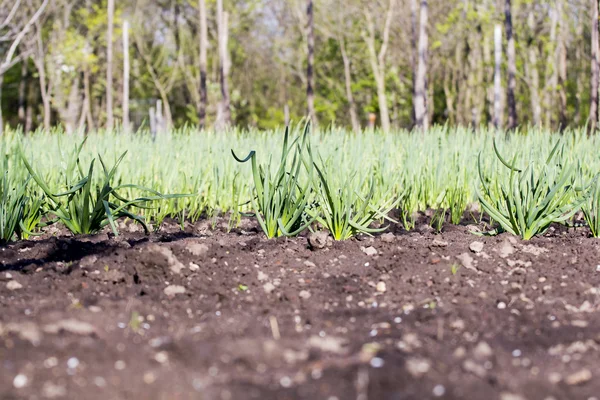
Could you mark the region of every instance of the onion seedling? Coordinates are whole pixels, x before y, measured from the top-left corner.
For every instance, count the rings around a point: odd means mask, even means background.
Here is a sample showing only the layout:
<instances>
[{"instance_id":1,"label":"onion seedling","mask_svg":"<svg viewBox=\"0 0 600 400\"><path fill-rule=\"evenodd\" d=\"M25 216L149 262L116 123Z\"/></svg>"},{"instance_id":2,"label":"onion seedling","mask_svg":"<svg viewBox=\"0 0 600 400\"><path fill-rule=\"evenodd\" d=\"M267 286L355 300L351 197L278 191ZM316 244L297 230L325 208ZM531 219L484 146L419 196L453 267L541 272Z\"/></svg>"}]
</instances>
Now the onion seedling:
<instances>
[{"instance_id":1,"label":"onion seedling","mask_svg":"<svg viewBox=\"0 0 600 400\"><path fill-rule=\"evenodd\" d=\"M243 159L239 158L232 149L231 153L235 160L241 163L251 161L254 191L251 201L257 219L262 229L268 238L284 236L296 236L307 228L314 220L307 220L306 216L307 207L313 196L311 175L312 167L304 158L303 151L308 148L307 139L310 124L307 124L302 135L289 142L289 127L285 131L281 157L274 173L271 172L272 157L266 165L258 165L256 158L256 151L252 151ZM300 175L302 168L305 164L309 175L304 184L300 184Z\"/></svg>"},{"instance_id":2,"label":"onion seedling","mask_svg":"<svg viewBox=\"0 0 600 400\"><path fill-rule=\"evenodd\" d=\"M497 186L495 191L491 190L488 178L483 176L481 154L478 160L478 167L483 194L477 189L478 197L483 209L501 227L487 234L494 234L504 231L520 236L524 240L529 240L534 236L545 232L552 223L565 221L572 217L580 208L585 201L585 197L577 197L577 192L574 187L575 179L573 165L554 164L553 160L557 154L560 142L555 145L545 162L538 169L533 161L524 169L520 169L515 166L517 155L509 162L502 157L494 141L494 151L499 161L509 172L508 178L504 180L499 176L494 178Z\"/></svg>"}]
</instances>

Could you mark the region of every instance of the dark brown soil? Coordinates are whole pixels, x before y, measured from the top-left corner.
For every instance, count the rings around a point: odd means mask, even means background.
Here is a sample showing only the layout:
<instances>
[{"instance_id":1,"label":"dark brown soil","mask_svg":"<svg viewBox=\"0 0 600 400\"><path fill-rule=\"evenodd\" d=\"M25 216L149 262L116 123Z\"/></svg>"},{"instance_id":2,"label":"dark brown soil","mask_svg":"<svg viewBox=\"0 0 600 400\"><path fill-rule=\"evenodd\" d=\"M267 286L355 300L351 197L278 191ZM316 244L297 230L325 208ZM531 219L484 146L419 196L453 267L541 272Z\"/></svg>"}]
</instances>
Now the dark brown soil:
<instances>
[{"instance_id":1,"label":"dark brown soil","mask_svg":"<svg viewBox=\"0 0 600 400\"><path fill-rule=\"evenodd\" d=\"M425 230L337 243L320 250L309 250L306 238L267 241L247 220L244 228L228 233L207 229L207 223L150 236L124 232L119 238L59 236L15 243L0 248L0 398L5 399L360 399L483 399L488 400L557 399L598 399L600 392L600 241L587 237L587 231L565 232L559 229L525 244L509 235L481 239L466 232L466 227L450 227L439 236ZM379 254L368 255L371 245Z\"/></svg>"}]
</instances>

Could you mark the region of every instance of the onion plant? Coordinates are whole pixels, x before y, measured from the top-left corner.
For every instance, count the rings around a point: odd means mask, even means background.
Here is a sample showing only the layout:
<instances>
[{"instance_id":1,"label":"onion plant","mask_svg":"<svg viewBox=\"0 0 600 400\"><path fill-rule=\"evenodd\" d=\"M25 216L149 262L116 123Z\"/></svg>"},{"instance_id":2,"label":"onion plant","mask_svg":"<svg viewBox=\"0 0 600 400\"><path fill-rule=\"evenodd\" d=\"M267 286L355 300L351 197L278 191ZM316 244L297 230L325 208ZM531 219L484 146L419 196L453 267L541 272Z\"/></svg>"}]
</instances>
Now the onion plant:
<instances>
[{"instance_id":1,"label":"onion plant","mask_svg":"<svg viewBox=\"0 0 600 400\"><path fill-rule=\"evenodd\" d=\"M593 178L592 182L589 186L589 192L587 200L583 203L582 208L585 220L589 227L593 237L600 237L600 188L599 177L597 176Z\"/></svg>"},{"instance_id":2,"label":"onion plant","mask_svg":"<svg viewBox=\"0 0 600 400\"><path fill-rule=\"evenodd\" d=\"M517 156L515 155L510 162L502 157L494 140L494 151L498 160L508 171L508 176L493 176L493 183L490 178L483 175L481 153L478 160L478 167L483 194L477 189L478 197L484 211L501 226L488 234L494 234L504 231L520 236L524 240L530 240L534 235L543 234L553 222L564 222L571 218L580 208L586 199L575 188L575 167L569 163L563 165L561 161L566 162L562 156L558 162L554 161L557 156L560 146L560 142L556 143L544 163L538 166L536 162L532 161L523 169L515 167Z\"/></svg>"},{"instance_id":3,"label":"onion plant","mask_svg":"<svg viewBox=\"0 0 600 400\"><path fill-rule=\"evenodd\" d=\"M359 193L360 185L352 174L336 185L330 180L324 171L325 164L321 158L321 168L313 161L314 166L318 176L318 207L312 208L307 212L322 225L329 230L334 239L338 241L348 239L359 233L370 234L386 231L387 227L377 228L371 228L371 224L377 220L383 219L394 222L387 214L395 207L397 202L388 195L388 199L377 204L372 202L375 191L375 179L371 177L367 193ZM315 160L311 153L310 159Z\"/></svg>"},{"instance_id":4,"label":"onion plant","mask_svg":"<svg viewBox=\"0 0 600 400\"><path fill-rule=\"evenodd\" d=\"M268 238L284 236L296 236L309 226L312 220L308 220L306 212L313 195L312 184L312 166L305 159L305 152L309 145L307 141L309 129L309 124L307 124L303 134L289 141L289 128L285 129L281 155L279 163L272 173L273 161L271 155L266 164L259 165L256 159L256 151L252 150L245 158L239 158L232 149L231 152L235 160L241 163L251 161L252 173L254 185L254 193L250 200L260 226ZM303 170L307 170L308 176L301 184L300 175Z\"/></svg>"},{"instance_id":5,"label":"onion plant","mask_svg":"<svg viewBox=\"0 0 600 400\"><path fill-rule=\"evenodd\" d=\"M104 174L99 183L94 180L94 172L95 160L91 161L86 173L81 166L79 156L85 140L76 148L74 155L69 161L65 171L66 191L57 193L51 189L49 185L31 165L20 148L20 154L24 164L31 176L45 194L50 214L57 218L52 222L60 221L74 234L92 234L100 231L109 224L114 234L119 235L115 221L121 218L129 218L141 224L148 233L148 228L142 216L133 213L129 210L134 207L143 208L149 202L174 196L165 196L153 190L130 184L123 184L112 187L112 182L118 167L127 153L126 151L120 156L113 167L108 169L101 156L98 157ZM149 193L153 196L141 197L132 200L128 200L119 195L118 190L125 188L132 188Z\"/></svg>"}]
</instances>

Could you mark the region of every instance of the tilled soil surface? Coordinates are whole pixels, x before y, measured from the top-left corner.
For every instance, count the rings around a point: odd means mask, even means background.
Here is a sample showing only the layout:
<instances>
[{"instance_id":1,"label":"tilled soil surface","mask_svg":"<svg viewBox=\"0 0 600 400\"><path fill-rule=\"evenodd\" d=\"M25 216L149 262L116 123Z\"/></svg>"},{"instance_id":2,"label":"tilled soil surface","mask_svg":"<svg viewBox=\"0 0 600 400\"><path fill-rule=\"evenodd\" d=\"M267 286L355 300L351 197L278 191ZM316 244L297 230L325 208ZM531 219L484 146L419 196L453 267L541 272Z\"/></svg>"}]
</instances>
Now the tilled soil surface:
<instances>
[{"instance_id":1,"label":"tilled soil surface","mask_svg":"<svg viewBox=\"0 0 600 400\"><path fill-rule=\"evenodd\" d=\"M481 238L468 233L465 227L450 227L438 236L425 229L327 244L323 249L310 249L307 238L267 240L246 220L246 229L229 232L207 229L207 222L177 232L149 235L128 231L116 238L104 234L92 237L50 237L0 246L0 399L377 399L468 399L503 400L600 399L600 241L587 237L587 231L566 232L558 228L546 236L523 243L509 235Z\"/></svg>"}]
</instances>

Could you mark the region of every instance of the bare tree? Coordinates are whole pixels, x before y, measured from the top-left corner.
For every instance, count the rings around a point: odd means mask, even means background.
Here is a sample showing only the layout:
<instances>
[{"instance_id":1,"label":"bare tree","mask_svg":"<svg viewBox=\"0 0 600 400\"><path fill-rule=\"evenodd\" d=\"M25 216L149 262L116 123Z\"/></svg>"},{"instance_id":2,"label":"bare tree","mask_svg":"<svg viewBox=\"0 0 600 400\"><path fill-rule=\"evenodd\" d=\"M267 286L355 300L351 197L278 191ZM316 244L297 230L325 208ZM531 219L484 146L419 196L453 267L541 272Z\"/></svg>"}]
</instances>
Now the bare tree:
<instances>
[{"instance_id":1,"label":"bare tree","mask_svg":"<svg viewBox=\"0 0 600 400\"><path fill-rule=\"evenodd\" d=\"M418 63L414 97L415 126L424 131L428 129L429 125L429 116L427 108L427 72L428 50L428 4L427 0L422 0L420 8L419 43L418 44Z\"/></svg>"},{"instance_id":2,"label":"bare tree","mask_svg":"<svg viewBox=\"0 0 600 400\"><path fill-rule=\"evenodd\" d=\"M541 109L539 95L539 82L538 63L536 43L536 25L535 14L532 5L528 15L528 26L529 30L528 47L527 51L528 55L526 65L528 84L530 92L530 101L532 110L533 122L534 125L539 126L541 122Z\"/></svg>"},{"instance_id":3,"label":"bare tree","mask_svg":"<svg viewBox=\"0 0 600 400\"><path fill-rule=\"evenodd\" d=\"M221 92L222 97L217 118L217 124L218 129L223 129L231 123L230 99L228 83L229 67L228 44L228 13L223 11L223 0L217 0L217 18L218 32L219 54L219 69Z\"/></svg>"},{"instance_id":4,"label":"bare tree","mask_svg":"<svg viewBox=\"0 0 600 400\"><path fill-rule=\"evenodd\" d=\"M508 125L508 129L512 129L516 128L518 122L517 115L515 94L516 86L516 75L517 71L516 64L516 60L515 41L513 33L512 12L512 0L505 0L505 6L504 10L505 16L505 26L507 41L507 59L508 63L507 74L508 83L507 81Z\"/></svg>"},{"instance_id":5,"label":"bare tree","mask_svg":"<svg viewBox=\"0 0 600 400\"><path fill-rule=\"evenodd\" d=\"M21 51L17 53L19 46L31 29L40 18L49 2L49 0L44 0L41 4L29 18L26 13L20 20L17 15L19 11L23 9L28 10L21 4L21 0L16 0L10 9L5 1L0 1L0 18L2 18L2 22L0 22L0 31L9 30L2 35L2 40L10 43L8 50L0 59L0 137L3 133L4 125L1 105L2 91L4 80L4 74L11 68L29 57L32 51L31 49ZM8 10L8 14L3 14Z\"/></svg>"},{"instance_id":6,"label":"bare tree","mask_svg":"<svg viewBox=\"0 0 600 400\"><path fill-rule=\"evenodd\" d=\"M595 132L597 127L598 119L598 100L599 90L600 68L599 30L599 24L598 20L599 16L598 0L590 0L592 4L590 5L592 19L591 46L591 85L590 104L589 125L591 132Z\"/></svg>"},{"instance_id":7,"label":"bare tree","mask_svg":"<svg viewBox=\"0 0 600 400\"><path fill-rule=\"evenodd\" d=\"M369 55L369 59L376 83L381 123L381 129L386 132L390 130L390 121L386 90L386 60L389 43L391 25L396 5L396 0L390 0L387 10L382 33L382 42L378 52L376 48L376 35L374 18L371 11L367 8L365 14L367 25L367 32L361 32L367 46Z\"/></svg>"},{"instance_id":8,"label":"bare tree","mask_svg":"<svg viewBox=\"0 0 600 400\"><path fill-rule=\"evenodd\" d=\"M205 0L198 0L199 14L199 67L200 71L199 94L200 99L198 113L200 127L204 128L206 124L207 94L207 57L208 37L207 16Z\"/></svg>"},{"instance_id":9,"label":"bare tree","mask_svg":"<svg viewBox=\"0 0 600 400\"><path fill-rule=\"evenodd\" d=\"M494 107L493 124L496 129L501 129L502 125L502 113L503 115L501 97L502 90L501 75L502 53L502 28L500 24L495 25L494 36L495 55L494 59L495 61L494 80Z\"/></svg>"},{"instance_id":10,"label":"bare tree","mask_svg":"<svg viewBox=\"0 0 600 400\"><path fill-rule=\"evenodd\" d=\"M306 11L307 17L307 51L308 49L307 58L307 102L308 116L314 125L316 122L316 118L314 100L314 89L315 85L314 78L314 54L315 48L314 25L314 5L312 0L307 0L307 7Z\"/></svg>"},{"instance_id":11,"label":"bare tree","mask_svg":"<svg viewBox=\"0 0 600 400\"><path fill-rule=\"evenodd\" d=\"M351 64L349 56L346 50L346 44L344 39L340 37L339 42L343 60L345 81L346 95L349 105L349 110L352 127L354 132L359 132L361 128L358 118L356 110L356 105L354 100L354 96L352 91Z\"/></svg>"},{"instance_id":12,"label":"bare tree","mask_svg":"<svg viewBox=\"0 0 600 400\"><path fill-rule=\"evenodd\" d=\"M114 125L113 102L113 46L114 12L114 0L108 0L107 9L108 14L107 29L107 44L106 55L107 59L106 74L106 114L107 112L106 121L106 128L110 130Z\"/></svg>"},{"instance_id":13,"label":"bare tree","mask_svg":"<svg viewBox=\"0 0 600 400\"><path fill-rule=\"evenodd\" d=\"M410 16L411 26L411 40L410 38L411 48L410 57L412 77L412 91L413 101L416 97L416 82L417 70L418 50L417 46L418 40L418 24L417 20L418 12L418 5L417 0L410 0L411 18ZM416 123L415 108L413 104L411 113L413 127ZM453 108L452 107L452 103L450 100L449 105L450 105L449 109ZM450 96L448 96L447 99L448 101ZM447 73L445 77L449 76ZM447 81L445 78L445 84Z\"/></svg>"},{"instance_id":14,"label":"bare tree","mask_svg":"<svg viewBox=\"0 0 600 400\"><path fill-rule=\"evenodd\" d=\"M129 132L131 128L130 124L129 111L129 89L130 73L129 50L129 23L125 20L123 23L122 43L123 47L123 77L122 110L123 115L122 123L124 132Z\"/></svg>"}]
</instances>

